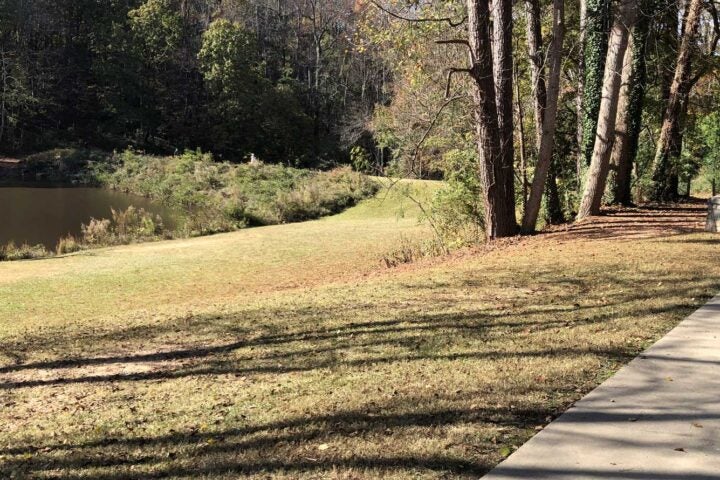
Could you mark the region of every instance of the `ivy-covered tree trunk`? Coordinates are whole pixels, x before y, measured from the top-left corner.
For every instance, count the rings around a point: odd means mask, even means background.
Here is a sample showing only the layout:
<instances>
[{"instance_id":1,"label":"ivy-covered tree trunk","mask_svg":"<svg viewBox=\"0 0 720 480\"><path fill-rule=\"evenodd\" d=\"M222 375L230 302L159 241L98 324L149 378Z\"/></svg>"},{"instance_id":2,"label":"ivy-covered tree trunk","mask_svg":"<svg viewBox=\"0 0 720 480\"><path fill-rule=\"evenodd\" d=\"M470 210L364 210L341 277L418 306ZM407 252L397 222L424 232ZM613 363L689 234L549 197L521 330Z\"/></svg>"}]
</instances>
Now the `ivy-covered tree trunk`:
<instances>
[{"instance_id":1,"label":"ivy-covered tree trunk","mask_svg":"<svg viewBox=\"0 0 720 480\"><path fill-rule=\"evenodd\" d=\"M599 113L600 109L605 61L608 45L608 31L610 20L610 0L586 0L586 9L583 51L584 55L583 113L583 138L581 149L586 165L590 164L592 158Z\"/></svg>"},{"instance_id":2,"label":"ivy-covered tree trunk","mask_svg":"<svg viewBox=\"0 0 720 480\"><path fill-rule=\"evenodd\" d=\"M469 73L473 81L473 94L479 162L479 174L482 186L485 215L485 230L488 239L510 236L517 232L514 191L514 168L512 156L508 165L502 144L505 138L501 132L500 121L496 96L496 84L494 71L489 4L488 0L467 0L468 22L468 37L471 65ZM508 91L502 90L505 97L498 100L509 103L512 117L512 88ZM512 76L512 63L509 70L502 69L500 76L506 74ZM501 16L495 17L495 22L501 22L508 17ZM497 85L508 85L503 78Z\"/></svg>"},{"instance_id":3,"label":"ivy-covered tree trunk","mask_svg":"<svg viewBox=\"0 0 720 480\"><path fill-rule=\"evenodd\" d=\"M626 131L626 138L624 144L624 149L617 161L617 173L613 193L613 202L627 206L632 205L632 172L637 156L640 134L642 127L642 117L644 100L647 83L647 65L646 58L651 12L647 11L656 2L652 1L644 1L638 20L631 34L632 62L629 82Z\"/></svg>"},{"instance_id":4,"label":"ivy-covered tree trunk","mask_svg":"<svg viewBox=\"0 0 720 480\"><path fill-rule=\"evenodd\" d=\"M614 137L622 68L629 37L629 30L635 22L637 11L637 0L620 0L614 15L613 26L611 31L606 59L602 91L602 95L594 148L585 188L577 218L579 220L599 213L607 179L611 150Z\"/></svg>"},{"instance_id":5,"label":"ivy-covered tree trunk","mask_svg":"<svg viewBox=\"0 0 720 480\"><path fill-rule=\"evenodd\" d=\"M676 66L663 119L663 124L657 146L654 164L652 199L658 201L671 201L677 199L678 191L678 176L676 170L675 157L679 156L681 139L680 126L681 118L689 92L691 51L693 42L699 27L702 5L702 0L690 0L686 10L681 41L678 51Z\"/></svg>"},{"instance_id":6,"label":"ivy-covered tree trunk","mask_svg":"<svg viewBox=\"0 0 720 480\"><path fill-rule=\"evenodd\" d=\"M585 69L584 50L586 27L587 4L586 0L580 0L579 9L579 27L580 29L578 39L578 73L575 104L577 120L576 127L576 139L578 147L578 154L576 158L576 176L579 187L582 177L582 173L583 167L586 163L583 149L582 149L584 134L584 83Z\"/></svg>"}]
</instances>

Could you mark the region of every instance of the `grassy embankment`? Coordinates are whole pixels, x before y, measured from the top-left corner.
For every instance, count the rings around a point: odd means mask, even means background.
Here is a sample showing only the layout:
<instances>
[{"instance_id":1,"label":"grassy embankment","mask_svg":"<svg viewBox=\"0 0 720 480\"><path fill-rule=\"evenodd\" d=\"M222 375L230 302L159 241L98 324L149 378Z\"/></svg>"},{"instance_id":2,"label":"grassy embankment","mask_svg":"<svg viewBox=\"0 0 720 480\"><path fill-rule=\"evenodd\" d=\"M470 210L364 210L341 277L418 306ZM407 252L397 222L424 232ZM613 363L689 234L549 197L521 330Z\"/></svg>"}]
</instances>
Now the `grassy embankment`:
<instances>
[{"instance_id":1,"label":"grassy embankment","mask_svg":"<svg viewBox=\"0 0 720 480\"><path fill-rule=\"evenodd\" d=\"M143 211L113 212L112 218L90 222L81 238L68 237L58 242L57 253L69 253L84 248L122 244L167 238L189 237L236 230L248 226L284 224L318 218L340 212L375 193L379 185L368 177L343 167L326 172L290 168L281 165L239 164L214 161L212 155L195 152L166 157L144 155L129 151L113 154L89 150L59 149L28 156L13 171L14 177L49 183L65 183L105 187L150 198L175 210L177 229L170 231L163 227L163 221ZM35 258L49 255L43 246L12 245L0 246L0 260L9 260Z\"/></svg>"},{"instance_id":2,"label":"grassy embankment","mask_svg":"<svg viewBox=\"0 0 720 480\"><path fill-rule=\"evenodd\" d=\"M207 237L96 250L61 258L0 264L0 478L265 478L398 479L477 478L569 405L678 322L720 287L716 237L697 232L703 217L700 209L621 211L598 222L507 244L496 249L425 261L390 270L379 267L379 259L400 234L421 235L409 205L404 219L395 215L400 197L368 201L339 215L306 223L266 227Z\"/></svg>"}]
</instances>

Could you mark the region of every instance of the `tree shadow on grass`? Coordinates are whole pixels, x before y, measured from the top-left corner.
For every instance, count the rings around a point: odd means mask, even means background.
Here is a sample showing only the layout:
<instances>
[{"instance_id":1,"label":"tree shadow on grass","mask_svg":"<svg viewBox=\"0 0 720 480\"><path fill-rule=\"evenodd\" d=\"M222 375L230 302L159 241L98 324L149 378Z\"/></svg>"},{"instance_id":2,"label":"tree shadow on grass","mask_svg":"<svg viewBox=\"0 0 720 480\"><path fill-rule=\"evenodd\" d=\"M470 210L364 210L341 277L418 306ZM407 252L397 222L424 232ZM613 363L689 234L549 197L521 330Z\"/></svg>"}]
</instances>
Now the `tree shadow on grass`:
<instances>
[{"instance_id":1,"label":"tree shadow on grass","mask_svg":"<svg viewBox=\"0 0 720 480\"><path fill-rule=\"evenodd\" d=\"M294 372L361 372L390 365L454 363L449 368L473 361L482 367L510 359L513 366L525 361L592 358L600 365L624 364L642 348L637 344L595 344L592 332L617 327L617 318L656 317L680 318L695 306L686 299L720 287L720 279L642 271L625 279L613 271L568 277L556 267L534 267L533 289L560 289L552 298L543 295L482 301L443 299L437 289L471 289L486 286L484 274L447 281L444 285L417 283L403 287L404 297L381 307L361 298L354 304L305 308L247 309L234 314L190 316L179 326L173 322L107 331L29 338L23 348L35 348L40 356L51 356L50 360L24 361L11 344L0 346L14 356L14 363L0 368L0 394L44 395L76 385L106 385L130 389L138 382L162 382L194 377L255 376L269 377ZM128 432L88 441L69 436L60 441L38 437L29 444L1 449L0 478L14 472L32 477L50 475L65 479L92 478L100 480L191 477L286 476L292 478L302 475L330 477L336 472L374 472L370 476L408 476L414 472L442 478L477 478L499 461L499 446L520 444L531 435L535 426L548 422L596 382L597 368L583 377L587 383L577 389L560 376L519 386L494 384L475 400L459 392L445 392L440 397L421 392L396 396L379 405L368 402L364 409L349 409L341 405L328 412L309 415L288 414L280 420L260 423L234 418L204 431L188 430L157 434ZM465 425L487 425L500 432L497 439L473 438L451 442L448 429ZM51 354L64 346L80 342L104 346L109 354L52 358ZM200 325L218 334L214 341L200 344L182 343L182 329ZM443 446L427 452L412 445L424 437L448 439ZM555 341L553 337L568 330L588 337L588 342ZM517 279L509 274L494 282L498 289L512 289ZM151 363L151 370L106 372L100 368L140 366ZM118 344L142 345L141 352L116 351ZM621 292L614 295L596 290L597 285L612 284ZM676 299L657 306L648 306L648 301L661 295ZM176 331L176 346L156 340ZM428 298L433 298L433 310L424 308ZM386 314L373 317L374 307Z\"/></svg>"},{"instance_id":2,"label":"tree shadow on grass","mask_svg":"<svg viewBox=\"0 0 720 480\"><path fill-rule=\"evenodd\" d=\"M596 283L612 282L622 293L592 292L592 284L585 278L560 275L553 268L535 268L534 286L539 296L523 297L522 288L509 306L477 306L458 312L442 312L443 308L457 306L457 302L438 298L433 300L435 312L402 313L403 307L393 317L359 321L352 305L340 312L335 305L295 311L263 308L246 310L236 314L200 314L182 318L181 324L170 321L165 323L68 334L58 332L51 336L44 334L23 336L22 344L0 343L0 351L13 362L0 367L0 375L25 371L64 369L119 364L211 359L244 349L289 347L287 351L264 357L253 351L251 356L234 358L239 362L287 356L302 358L304 354L391 343L416 347L419 340L435 338L438 333L462 333L477 341L499 334L506 335L529 329L538 332L564 327L604 323L615 316L615 308L625 307L656 314L692 309L695 305L684 301L657 308L646 309L642 302L663 296L690 297L699 290L714 290L720 283L711 278L701 279L669 273L665 275L644 275L639 279L623 279L613 275L591 272ZM62 357L52 360L24 362L18 347L32 345L33 353L61 351L68 344L107 345L107 352L120 343L147 344L171 332L183 337L183 329L214 327L225 336L236 336L239 340L174 348L166 346L146 352L101 356ZM443 288L488 287L484 279L458 279L459 285L447 285ZM419 295L434 291L436 284L404 286L407 291L417 290ZM561 294L550 299L544 297L545 288L562 288ZM405 310L423 307L424 301L402 303ZM517 290L512 276L499 289ZM283 318L292 318L293 327L282 325ZM331 324L324 322L326 318L340 319ZM654 286L650 289L639 289L640 284ZM307 350L297 349L304 344L313 346ZM267 319L275 319L279 326L267 323ZM323 342L331 342L328 348Z\"/></svg>"},{"instance_id":3,"label":"tree shadow on grass","mask_svg":"<svg viewBox=\"0 0 720 480\"><path fill-rule=\"evenodd\" d=\"M621 242L641 238L663 238L701 232L704 228L698 224L704 220L705 202L697 199L692 199L686 203L674 205L656 205L650 204L635 208L612 209L604 211L602 215L580 223L569 226L550 228L550 238L567 239L574 239L581 238L597 240L610 239Z\"/></svg>"},{"instance_id":4,"label":"tree shadow on grass","mask_svg":"<svg viewBox=\"0 0 720 480\"><path fill-rule=\"evenodd\" d=\"M262 425L203 432L174 433L167 435L126 438L111 438L77 444L67 443L47 444L41 448L20 448L0 450L0 454L16 456L0 466L0 472L19 470L36 473L61 471L65 479L84 478L71 471L116 467L113 473L93 473L92 478L102 480L129 478L127 468L138 469L129 476L137 479L233 474L264 474L302 472L327 472L336 468L355 469L370 469L390 474L412 470L426 470L472 478L487 472L493 466L480 458L462 458L447 452L420 453L413 455L390 453L386 455L358 455L349 450L335 450L339 443L359 439L387 438L395 432L439 428L466 423L485 423L500 427L528 428L556 413L549 409L514 409L507 407L434 410L429 407L401 413L375 413L365 410L345 411L280 421ZM392 407L396 410L409 407L397 401ZM318 451L316 446L331 445L326 451ZM141 473L137 467L148 467L148 473ZM419 401L429 406L431 399L425 398Z\"/></svg>"},{"instance_id":5,"label":"tree shadow on grass","mask_svg":"<svg viewBox=\"0 0 720 480\"><path fill-rule=\"evenodd\" d=\"M342 411L299 418L294 418L258 425L208 431L177 432L165 435L113 438L77 443L46 443L41 447L0 449L0 455L15 456L0 465L0 472L21 471L37 475L52 472L67 480L87 478L87 473L75 473L84 470L97 480L141 479L189 477L197 478L230 475L328 473L338 469L375 471L380 476L420 470L457 478L475 478L489 471L495 463L483 455L468 453L473 447L488 448L480 443L468 446L463 455L447 446L446 451L426 452L408 455L401 451L384 454L357 454L352 451L353 440L373 441L399 433L407 441L418 432L468 423L490 425L499 430L508 429L527 430L559 414L558 410L550 407L515 408L510 405L491 407L436 410L431 407L432 398L418 398L377 407L380 413L363 410ZM709 420L709 416L694 412L669 412L655 413L653 420L663 422ZM571 420L577 423L594 423L628 421L622 414L608 414L604 416L578 417ZM674 478L657 472L625 477L608 470L606 478ZM539 478L541 472L534 470L537 476L528 476L532 472L510 468L507 472L525 478ZM645 447L644 442L627 440L626 447ZM567 470L566 475L583 473L579 470ZM653 446L671 450L672 444ZM316 448L326 444L328 449L320 451ZM393 413L383 413L386 408L393 408ZM689 479L706 477L687 475ZM338 448L346 443L352 448ZM562 479L562 469L555 472ZM542 392L544 388L536 386L535 390Z\"/></svg>"},{"instance_id":6,"label":"tree shadow on grass","mask_svg":"<svg viewBox=\"0 0 720 480\"><path fill-rule=\"evenodd\" d=\"M521 332L536 334L562 328L573 328L603 324L613 319L615 308L653 298L658 292L637 292L629 298L610 299L601 304L548 305L526 309L499 311L480 309L462 313L444 314L421 314L387 320L355 322L327 329L317 328L287 333L261 335L248 339L214 345L172 349L147 353L83 358L63 358L55 360L12 364L0 368L0 391L43 386L91 383L177 379L187 377L228 374L243 375L275 374L347 367L353 368L400 362L439 360L521 358L591 354L624 361L637 353L631 350L621 353L591 347L577 348L529 348L493 349L485 347L481 350L446 353L433 349L434 341L440 336L482 343L499 336L516 335ZM134 364L149 364L152 370L97 374L95 367L130 366ZM644 308L644 314L669 314L690 309L694 306L684 302L657 308ZM257 319L231 316L224 318L214 316L194 319L200 324L214 320L224 324L257 323ZM367 350L389 347L395 352L390 355L367 354ZM690 294L698 285L683 289L672 287L674 295ZM348 352L362 353L362 358L350 360L344 359ZM143 331L138 341L150 340L154 334ZM33 378L37 372L44 372L43 378ZM120 336L126 340L128 336L124 331Z\"/></svg>"}]
</instances>

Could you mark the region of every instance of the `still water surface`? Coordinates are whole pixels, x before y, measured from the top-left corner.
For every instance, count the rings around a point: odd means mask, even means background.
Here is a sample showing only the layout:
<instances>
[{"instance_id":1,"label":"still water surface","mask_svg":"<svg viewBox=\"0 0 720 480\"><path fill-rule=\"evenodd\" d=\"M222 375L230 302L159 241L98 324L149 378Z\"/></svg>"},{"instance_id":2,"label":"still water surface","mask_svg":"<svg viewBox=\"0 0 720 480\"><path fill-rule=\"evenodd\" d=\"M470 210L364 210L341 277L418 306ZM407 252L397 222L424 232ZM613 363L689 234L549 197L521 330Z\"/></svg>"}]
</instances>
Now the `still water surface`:
<instances>
[{"instance_id":1,"label":"still water surface","mask_svg":"<svg viewBox=\"0 0 720 480\"><path fill-rule=\"evenodd\" d=\"M0 245L13 240L16 244L27 243L31 245L42 244L49 249L54 249L59 238L71 234L77 236L81 234L81 225L89 222L91 218L111 218L111 209L124 210L131 205L161 216L166 228L175 228L174 216L171 211L145 198L99 188L84 188L56 187L42 188L22 186L0 186Z\"/></svg>"}]
</instances>

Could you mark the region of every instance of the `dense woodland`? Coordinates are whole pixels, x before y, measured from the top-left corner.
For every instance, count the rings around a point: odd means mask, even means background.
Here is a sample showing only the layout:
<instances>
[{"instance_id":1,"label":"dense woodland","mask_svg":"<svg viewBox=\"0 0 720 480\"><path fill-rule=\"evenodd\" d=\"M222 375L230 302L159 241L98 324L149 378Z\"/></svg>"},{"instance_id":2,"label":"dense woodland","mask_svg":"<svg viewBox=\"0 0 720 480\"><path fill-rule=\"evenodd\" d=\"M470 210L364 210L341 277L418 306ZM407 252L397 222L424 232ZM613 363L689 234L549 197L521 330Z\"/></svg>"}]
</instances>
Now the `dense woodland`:
<instances>
[{"instance_id":1,"label":"dense woodland","mask_svg":"<svg viewBox=\"0 0 720 480\"><path fill-rule=\"evenodd\" d=\"M105 148L136 147L159 152L201 148L238 161L252 153L266 161L318 166L347 157L348 146L358 141L353 122L366 117L376 103L382 102L383 68L353 46L358 13L347 2L306 0L299 1L135 0L38 0L1 0L0 43L2 86L0 137L4 150L36 150L70 142Z\"/></svg>"},{"instance_id":2,"label":"dense woodland","mask_svg":"<svg viewBox=\"0 0 720 480\"><path fill-rule=\"evenodd\" d=\"M540 221L558 223L597 214L604 203L628 204L646 200L673 201L690 191L690 181L701 172L713 183L719 162L720 114L714 110L718 95L717 48L720 29L714 0L552 0L439 2L304 0L0 0L0 151L15 155L62 145L88 146L109 150L130 147L156 153L170 153L199 148L214 153L216 158L239 162L254 155L266 162L317 168L348 163L365 172L448 180L438 211L453 219L481 223L488 239L533 231Z\"/></svg>"}]
</instances>

